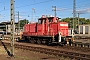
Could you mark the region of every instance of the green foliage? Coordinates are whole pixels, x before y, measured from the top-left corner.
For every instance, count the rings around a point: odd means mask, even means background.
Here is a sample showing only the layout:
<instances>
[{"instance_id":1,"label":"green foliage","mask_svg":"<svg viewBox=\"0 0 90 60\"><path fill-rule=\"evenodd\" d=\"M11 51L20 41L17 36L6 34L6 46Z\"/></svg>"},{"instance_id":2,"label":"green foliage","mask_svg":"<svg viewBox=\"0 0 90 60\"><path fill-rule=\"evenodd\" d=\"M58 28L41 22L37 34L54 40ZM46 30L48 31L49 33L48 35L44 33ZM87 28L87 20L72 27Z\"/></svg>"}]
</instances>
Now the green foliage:
<instances>
[{"instance_id":1,"label":"green foliage","mask_svg":"<svg viewBox=\"0 0 90 60\"><path fill-rule=\"evenodd\" d=\"M72 28L73 26L72 22L73 24L73 18L64 18L60 21L63 22L68 22L69 28Z\"/></svg>"},{"instance_id":2,"label":"green foliage","mask_svg":"<svg viewBox=\"0 0 90 60\"><path fill-rule=\"evenodd\" d=\"M24 25L29 23L29 21L25 19L24 20L20 20L20 26L22 29Z\"/></svg>"},{"instance_id":3,"label":"green foliage","mask_svg":"<svg viewBox=\"0 0 90 60\"><path fill-rule=\"evenodd\" d=\"M61 19L61 22L68 22L69 28L73 28L73 18L68 18L70 17ZM79 19L79 25L86 24L90 24L90 19L80 18ZM76 29L78 25L78 19L77 17L74 21L75 27Z\"/></svg>"}]
</instances>

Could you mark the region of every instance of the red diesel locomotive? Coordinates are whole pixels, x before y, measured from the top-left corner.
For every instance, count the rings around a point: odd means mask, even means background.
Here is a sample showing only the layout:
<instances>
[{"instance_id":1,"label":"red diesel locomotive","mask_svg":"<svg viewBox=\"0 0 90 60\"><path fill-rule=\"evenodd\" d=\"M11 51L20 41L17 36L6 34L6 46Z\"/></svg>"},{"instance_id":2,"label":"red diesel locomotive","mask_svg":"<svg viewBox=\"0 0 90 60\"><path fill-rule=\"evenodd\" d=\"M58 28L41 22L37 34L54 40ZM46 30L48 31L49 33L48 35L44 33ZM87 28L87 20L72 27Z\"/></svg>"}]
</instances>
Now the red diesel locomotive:
<instances>
[{"instance_id":1,"label":"red diesel locomotive","mask_svg":"<svg viewBox=\"0 0 90 60\"><path fill-rule=\"evenodd\" d=\"M72 36L68 36L68 23L66 22L60 22L59 19L61 18L55 17L45 17L43 14L42 17L38 19L38 23L36 22L37 23L33 23L25 24L24 27L23 35L22 35L25 40L31 42L31 43L35 43L42 44L40 43L47 44L57 43L66 44L67 42L71 43L73 41Z\"/></svg>"}]
</instances>

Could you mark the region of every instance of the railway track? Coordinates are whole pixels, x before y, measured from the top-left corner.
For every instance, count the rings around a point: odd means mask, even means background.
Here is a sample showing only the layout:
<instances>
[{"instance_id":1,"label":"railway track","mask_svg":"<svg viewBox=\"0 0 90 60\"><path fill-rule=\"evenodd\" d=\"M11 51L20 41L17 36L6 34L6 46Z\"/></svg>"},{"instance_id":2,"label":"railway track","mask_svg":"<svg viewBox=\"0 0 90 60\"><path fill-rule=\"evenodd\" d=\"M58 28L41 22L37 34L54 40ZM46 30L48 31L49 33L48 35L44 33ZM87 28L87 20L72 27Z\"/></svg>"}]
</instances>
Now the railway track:
<instances>
[{"instance_id":1,"label":"railway track","mask_svg":"<svg viewBox=\"0 0 90 60\"><path fill-rule=\"evenodd\" d=\"M71 46L67 45L69 46L62 46L64 47L60 46L52 46L52 47L65 49L68 50L73 50L77 52L81 52L88 53L90 54L90 48L83 47Z\"/></svg>"},{"instance_id":2,"label":"railway track","mask_svg":"<svg viewBox=\"0 0 90 60\"><path fill-rule=\"evenodd\" d=\"M79 41L77 40L77 42L74 42L70 46L76 46L76 47L86 47L86 48L90 48L90 43L89 43L90 41L89 42L87 40L90 40L89 38L84 38L85 41L83 41L83 39L79 39ZM6 35L3 37L3 40L10 40L10 35ZM20 36L15 36L15 41L17 41L18 40L18 37L20 37ZM79 41L83 41L83 42L79 42ZM77 39L77 38L76 38ZM87 42L86 41L87 41ZM84 43L83 42L84 42Z\"/></svg>"},{"instance_id":3,"label":"railway track","mask_svg":"<svg viewBox=\"0 0 90 60\"><path fill-rule=\"evenodd\" d=\"M90 39L86 38L84 39L85 41L83 41L83 39L79 39L79 41L77 40L77 42L74 42L71 44L71 46L76 46L76 47L86 47L86 48L90 48L90 43L87 40L90 40ZM3 40L10 40L10 36L9 35L6 35L3 37ZM15 41L17 41L18 40L18 37L20 37L20 36L15 36ZM83 41L83 42L79 42L79 41ZM87 41L87 42L86 42ZM84 43L83 43L84 42Z\"/></svg>"},{"instance_id":4,"label":"railway track","mask_svg":"<svg viewBox=\"0 0 90 60\"><path fill-rule=\"evenodd\" d=\"M41 45L35 45L23 43L15 43L14 47L15 45L15 48L27 50L34 51L38 52L52 55L58 56L62 57L60 56L67 57L68 57L72 59L81 60L90 60L90 53L80 52L75 51L77 50L63 49L66 47L62 48L62 47L57 48L49 46ZM4 43L5 46L10 46L10 43L6 42L2 41L4 42L0 41L3 43ZM74 49L75 49L75 48L74 47Z\"/></svg>"}]
</instances>

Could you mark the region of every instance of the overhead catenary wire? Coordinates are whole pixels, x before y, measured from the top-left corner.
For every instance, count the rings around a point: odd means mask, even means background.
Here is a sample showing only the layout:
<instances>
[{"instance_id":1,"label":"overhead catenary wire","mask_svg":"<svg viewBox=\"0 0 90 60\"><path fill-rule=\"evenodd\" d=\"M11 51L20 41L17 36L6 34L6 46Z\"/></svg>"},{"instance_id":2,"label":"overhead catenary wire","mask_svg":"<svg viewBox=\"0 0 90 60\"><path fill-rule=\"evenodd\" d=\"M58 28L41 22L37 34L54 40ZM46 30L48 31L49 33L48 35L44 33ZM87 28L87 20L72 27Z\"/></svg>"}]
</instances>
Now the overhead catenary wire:
<instances>
[{"instance_id":1,"label":"overhead catenary wire","mask_svg":"<svg viewBox=\"0 0 90 60\"><path fill-rule=\"evenodd\" d=\"M40 4L52 1L54 0L48 0L46 1L38 2L33 4L21 6L19 7L15 7L18 8L29 6L33 5Z\"/></svg>"},{"instance_id":2,"label":"overhead catenary wire","mask_svg":"<svg viewBox=\"0 0 90 60\"><path fill-rule=\"evenodd\" d=\"M14 7L16 8L14 9L19 8L25 7L33 5L40 4L52 1L54 0L45 0L47 1L38 2L28 5L21 6L17 7ZM69 7L70 10L70 6L68 6L72 4L67 4L69 5L63 5L64 8L65 7ZM4 9L6 10L1 10L0 12L8 10L11 10L9 9ZM87 2L85 0L83 1L82 2ZM79 8L81 7L77 7L75 8ZM71 8L73 8L72 5ZM62 7L62 6L58 6L61 7ZM80 3L81 3L81 2L80 2Z\"/></svg>"},{"instance_id":3,"label":"overhead catenary wire","mask_svg":"<svg viewBox=\"0 0 90 60\"><path fill-rule=\"evenodd\" d=\"M54 0L45 0L47 1L38 2L31 4L22 6L16 7L14 8L20 8L33 5L40 4L52 1ZM70 7L71 4L66 4L64 5L63 6L64 7ZM85 0L83 1L77 2L80 4L84 2L84 3L87 2L89 2ZM4 9L7 10L11 10L9 9ZM0 12L3 11L5 10L1 10ZM62 6L58 6L61 7L62 7ZM1 1L0 3L2 3ZM77 3L77 5L78 5L78 4ZM73 6L73 5L72 4L72 6ZM77 6L77 8L78 8L78 7Z\"/></svg>"},{"instance_id":4,"label":"overhead catenary wire","mask_svg":"<svg viewBox=\"0 0 90 60\"><path fill-rule=\"evenodd\" d=\"M33 5L45 3L52 1L54 0L45 0L47 1L38 2L28 5L17 7L15 7L15 9L18 8L20 8ZM4 9L1 10L0 12L6 11L11 9L6 9L5 5L4 4Z\"/></svg>"},{"instance_id":5,"label":"overhead catenary wire","mask_svg":"<svg viewBox=\"0 0 90 60\"><path fill-rule=\"evenodd\" d=\"M46 3L54 1L55 0L43 0L45 1L37 2L35 1L34 3L21 6L19 6L19 5L15 7L15 10L21 8L23 8L29 6L33 6L34 5ZM72 8L73 10L73 5L71 5L72 3L68 4L64 4L60 6L59 7L62 8L64 7L69 8L65 11L71 11ZM85 4L89 2L85 0L81 0L83 1L78 1L79 4L78 3L76 7L76 8L80 9L83 8L81 9L85 8L81 6L80 5L83 4L87 5ZM5 10L3 8L0 12L10 10L9 8L8 10L6 6L5 5ZM51 10L47 10L47 11L44 9L42 9L43 13L46 13L44 12L48 13L49 11L52 12ZM40 12L38 11L34 14L37 15L39 13L41 13L41 10ZM81 7L78 7L78 5L79 5ZM6 5L6 2L4 2L5 4ZM28 13L26 16L29 15ZM58 9L58 5L57 7ZM17 1L18 0L16 0L16 1ZM56 0L56 1L57 1L58 0ZM2 1L2 3L3 3L3 2ZM79 3L79 2L80 2L81 3ZM43 12L43 10L44 10L44 11ZM21 13L21 15L22 15L22 14ZM31 15L31 14L30 13L30 15ZM6 17L7 17L7 16L6 15Z\"/></svg>"},{"instance_id":6,"label":"overhead catenary wire","mask_svg":"<svg viewBox=\"0 0 90 60\"><path fill-rule=\"evenodd\" d=\"M38 2L28 5L21 6L17 7L15 7L15 9L18 8L26 7L29 6L39 4L46 3L54 0L45 0L47 1ZM5 11L3 10L1 10L0 12ZM7 9L5 10L10 10L11 9Z\"/></svg>"}]
</instances>

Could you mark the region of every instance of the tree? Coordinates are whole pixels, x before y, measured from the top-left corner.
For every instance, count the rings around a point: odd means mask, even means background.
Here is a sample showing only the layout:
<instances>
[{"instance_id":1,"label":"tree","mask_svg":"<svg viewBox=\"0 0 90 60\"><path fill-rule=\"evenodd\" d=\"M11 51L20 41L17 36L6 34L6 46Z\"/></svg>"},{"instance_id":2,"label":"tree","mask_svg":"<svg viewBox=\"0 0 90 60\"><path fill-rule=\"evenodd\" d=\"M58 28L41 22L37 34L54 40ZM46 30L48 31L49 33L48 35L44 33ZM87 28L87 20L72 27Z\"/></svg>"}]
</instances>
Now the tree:
<instances>
[{"instance_id":1,"label":"tree","mask_svg":"<svg viewBox=\"0 0 90 60\"><path fill-rule=\"evenodd\" d=\"M68 22L69 28L73 28L73 18L68 18L70 17L61 19L61 22ZM82 24L90 24L90 19L80 18L79 17L79 22L80 26ZM76 17L76 20L74 22L76 29L78 26L78 17Z\"/></svg>"},{"instance_id":2,"label":"tree","mask_svg":"<svg viewBox=\"0 0 90 60\"><path fill-rule=\"evenodd\" d=\"M19 21L20 23L20 28L23 28L24 25L29 23L29 21L25 19Z\"/></svg>"},{"instance_id":3,"label":"tree","mask_svg":"<svg viewBox=\"0 0 90 60\"><path fill-rule=\"evenodd\" d=\"M72 28L73 26L72 22L73 24L73 18L68 18L70 17L61 19L61 22L68 22L69 28Z\"/></svg>"},{"instance_id":4,"label":"tree","mask_svg":"<svg viewBox=\"0 0 90 60\"><path fill-rule=\"evenodd\" d=\"M87 19L86 22L86 24L90 24L90 19Z\"/></svg>"}]
</instances>

